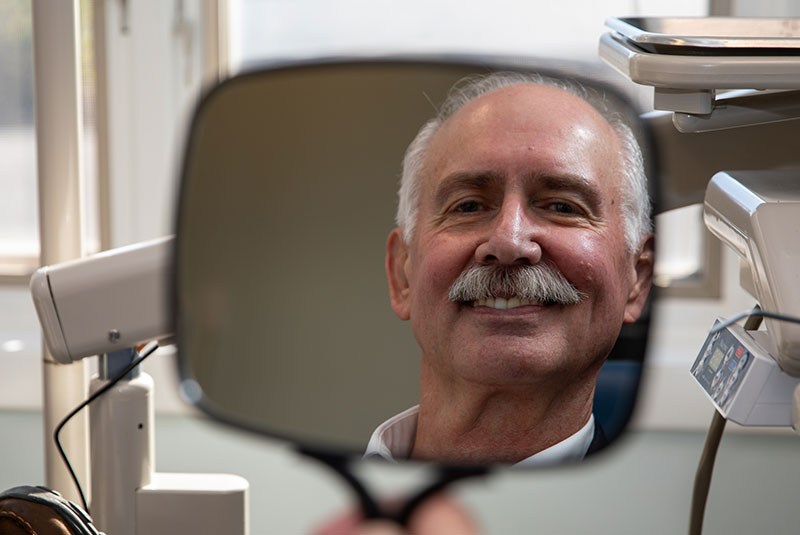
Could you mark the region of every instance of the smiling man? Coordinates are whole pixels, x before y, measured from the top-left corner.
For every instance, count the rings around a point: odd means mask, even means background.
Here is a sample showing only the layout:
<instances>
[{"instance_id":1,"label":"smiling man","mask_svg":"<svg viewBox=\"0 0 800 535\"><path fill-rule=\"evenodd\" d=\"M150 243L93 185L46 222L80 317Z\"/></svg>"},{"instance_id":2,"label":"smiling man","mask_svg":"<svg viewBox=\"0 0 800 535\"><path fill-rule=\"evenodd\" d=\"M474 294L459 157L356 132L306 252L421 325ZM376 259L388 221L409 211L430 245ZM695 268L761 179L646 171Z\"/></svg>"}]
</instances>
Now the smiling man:
<instances>
[{"instance_id":1,"label":"smiling man","mask_svg":"<svg viewBox=\"0 0 800 535\"><path fill-rule=\"evenodd\" d=\"M417 458L460 464L487 463L547 464L580 459L603 442L602 432L594 422L592 404L597 373L614 345L622 325L638 319L652 284L653 250L646 185L640 150L630 129L600 105L589 104L586 89L533 75L506 73L470 81L452 91L437 117L424 126L405 154L397 227L387 239L386 265L392 307L399 318L409 321L422 351L420 404L380 425L371 439L367 452L390 458Z\"/></svg>"}]
</instances>

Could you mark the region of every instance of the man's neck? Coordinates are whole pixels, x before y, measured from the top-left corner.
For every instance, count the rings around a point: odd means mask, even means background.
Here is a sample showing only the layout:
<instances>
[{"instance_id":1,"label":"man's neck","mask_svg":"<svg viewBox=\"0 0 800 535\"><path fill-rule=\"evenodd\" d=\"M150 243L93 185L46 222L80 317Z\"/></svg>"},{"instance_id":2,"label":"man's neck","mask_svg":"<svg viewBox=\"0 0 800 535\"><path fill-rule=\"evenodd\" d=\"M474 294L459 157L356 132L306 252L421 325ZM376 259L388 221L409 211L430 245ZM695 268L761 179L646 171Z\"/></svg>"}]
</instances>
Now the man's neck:
<instances>
[{"instance_id":1,"label":"man's neck","mask_svg":"<svg viewBox=\"0 0 800 535\"><path fill-rule=\"evenodd\" d=\"M594 389L594 376L585 381L568 385L545 384L538 387L523 387L501 388L476 385L460 385L439 381L423 363L421 396L418 423L412 458L432 460L457 464L516 463L563 440L581 429L588 421L591 414Z\"/></svg>"}]
</instances>

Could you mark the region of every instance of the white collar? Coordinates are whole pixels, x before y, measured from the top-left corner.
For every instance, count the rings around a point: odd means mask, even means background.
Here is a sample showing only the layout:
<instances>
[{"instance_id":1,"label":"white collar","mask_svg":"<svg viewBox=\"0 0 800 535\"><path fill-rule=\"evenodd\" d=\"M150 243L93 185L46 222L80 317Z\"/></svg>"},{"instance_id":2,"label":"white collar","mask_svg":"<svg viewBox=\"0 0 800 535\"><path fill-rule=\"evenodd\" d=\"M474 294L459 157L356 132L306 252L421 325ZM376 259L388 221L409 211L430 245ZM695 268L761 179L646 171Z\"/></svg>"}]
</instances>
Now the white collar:
<instances>
[{"instance_id":1,"label":"white collar","mask_svg":"<svg viewBox=\"0 0 800 535\"><path fill-rule=\"evenodd\" d=\"M365 457L378 456L391 461L404 460L409 458L415 439L419 408L418 404L392 417L376 428L371 437L365 453ZM514 465L524 467L545 466L568 462L580 461L584 458L594 437L595 422L593 413L586 424L578 431L560 442L521 461Z\"/></svg>"}]
</instances>

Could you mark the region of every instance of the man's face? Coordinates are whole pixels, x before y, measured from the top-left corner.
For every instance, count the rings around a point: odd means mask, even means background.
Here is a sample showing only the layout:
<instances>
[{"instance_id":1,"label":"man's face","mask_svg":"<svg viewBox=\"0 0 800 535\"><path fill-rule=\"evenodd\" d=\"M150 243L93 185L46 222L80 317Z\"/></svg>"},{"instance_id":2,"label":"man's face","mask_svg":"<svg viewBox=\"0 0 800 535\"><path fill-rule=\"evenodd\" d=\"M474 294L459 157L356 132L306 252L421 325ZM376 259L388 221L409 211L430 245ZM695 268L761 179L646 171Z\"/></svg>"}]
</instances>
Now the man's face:
<instances>
[{"instance_id":1,"label":"man's face","mask_svg":"<svg viewBox=\"0 0 800 535\"><path fill-rule=\"evenodd\" d=\"M621 207L622 180L618 138L610 126L585 101L556 89L527 83L496 90L465 105L442 126L431 141L423 167L416 229L411 243L405 244L398 229L390 237L386 255L393 309L401 319L410 319L425 362L439 377L497 386L563 380L595 372L613 346L622 323L637 320L649 290L652 261L650 241L643 254L631 254L626 248ZM504 309L493 303L452 302L447 294L462 271L477 265L511 266L543 263L553 265L583 296L577 305L531 303Z\"/></svg>"}]
</instances>

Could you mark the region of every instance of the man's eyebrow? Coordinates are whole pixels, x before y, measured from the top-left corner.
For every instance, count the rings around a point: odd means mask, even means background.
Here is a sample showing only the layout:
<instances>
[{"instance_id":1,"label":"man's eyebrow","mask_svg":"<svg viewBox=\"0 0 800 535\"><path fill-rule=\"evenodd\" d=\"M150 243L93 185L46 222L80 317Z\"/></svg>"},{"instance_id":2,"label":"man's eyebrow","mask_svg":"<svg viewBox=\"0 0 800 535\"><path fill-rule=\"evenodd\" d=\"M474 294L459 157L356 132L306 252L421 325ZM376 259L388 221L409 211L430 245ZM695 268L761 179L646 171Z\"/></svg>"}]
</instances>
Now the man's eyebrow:
<instances>
[{"instance_id":1,"label":"man's eyebrow","mask_svg":"<svg viewBox=\"0 0 800 535\"><path fill-rule=\"evenodd\" d=\"M481 171L477 172L467 171L456 172L444 178L437 187L434 198L435 206L440 206L446 203L450 196L455 192L461 190L480 190L485 189L502 182L504 176L500 173L495 171Z\"/></svg>"},{"instance_id":2,"label":"man's eyebrow","mask_svg":"<svg viewBox=\"0 0 800 535\"><path fill-rule=\"evenodd\" d=\"M597 209L601 204L601 196L596 184L586 178L579 175L565 174L553 175L545 174L547 175L536 174L530 178L540 187L546 189L559 191L564 190L575 192L583 198L591 208Z\"/></svg>"}]
</instances>

